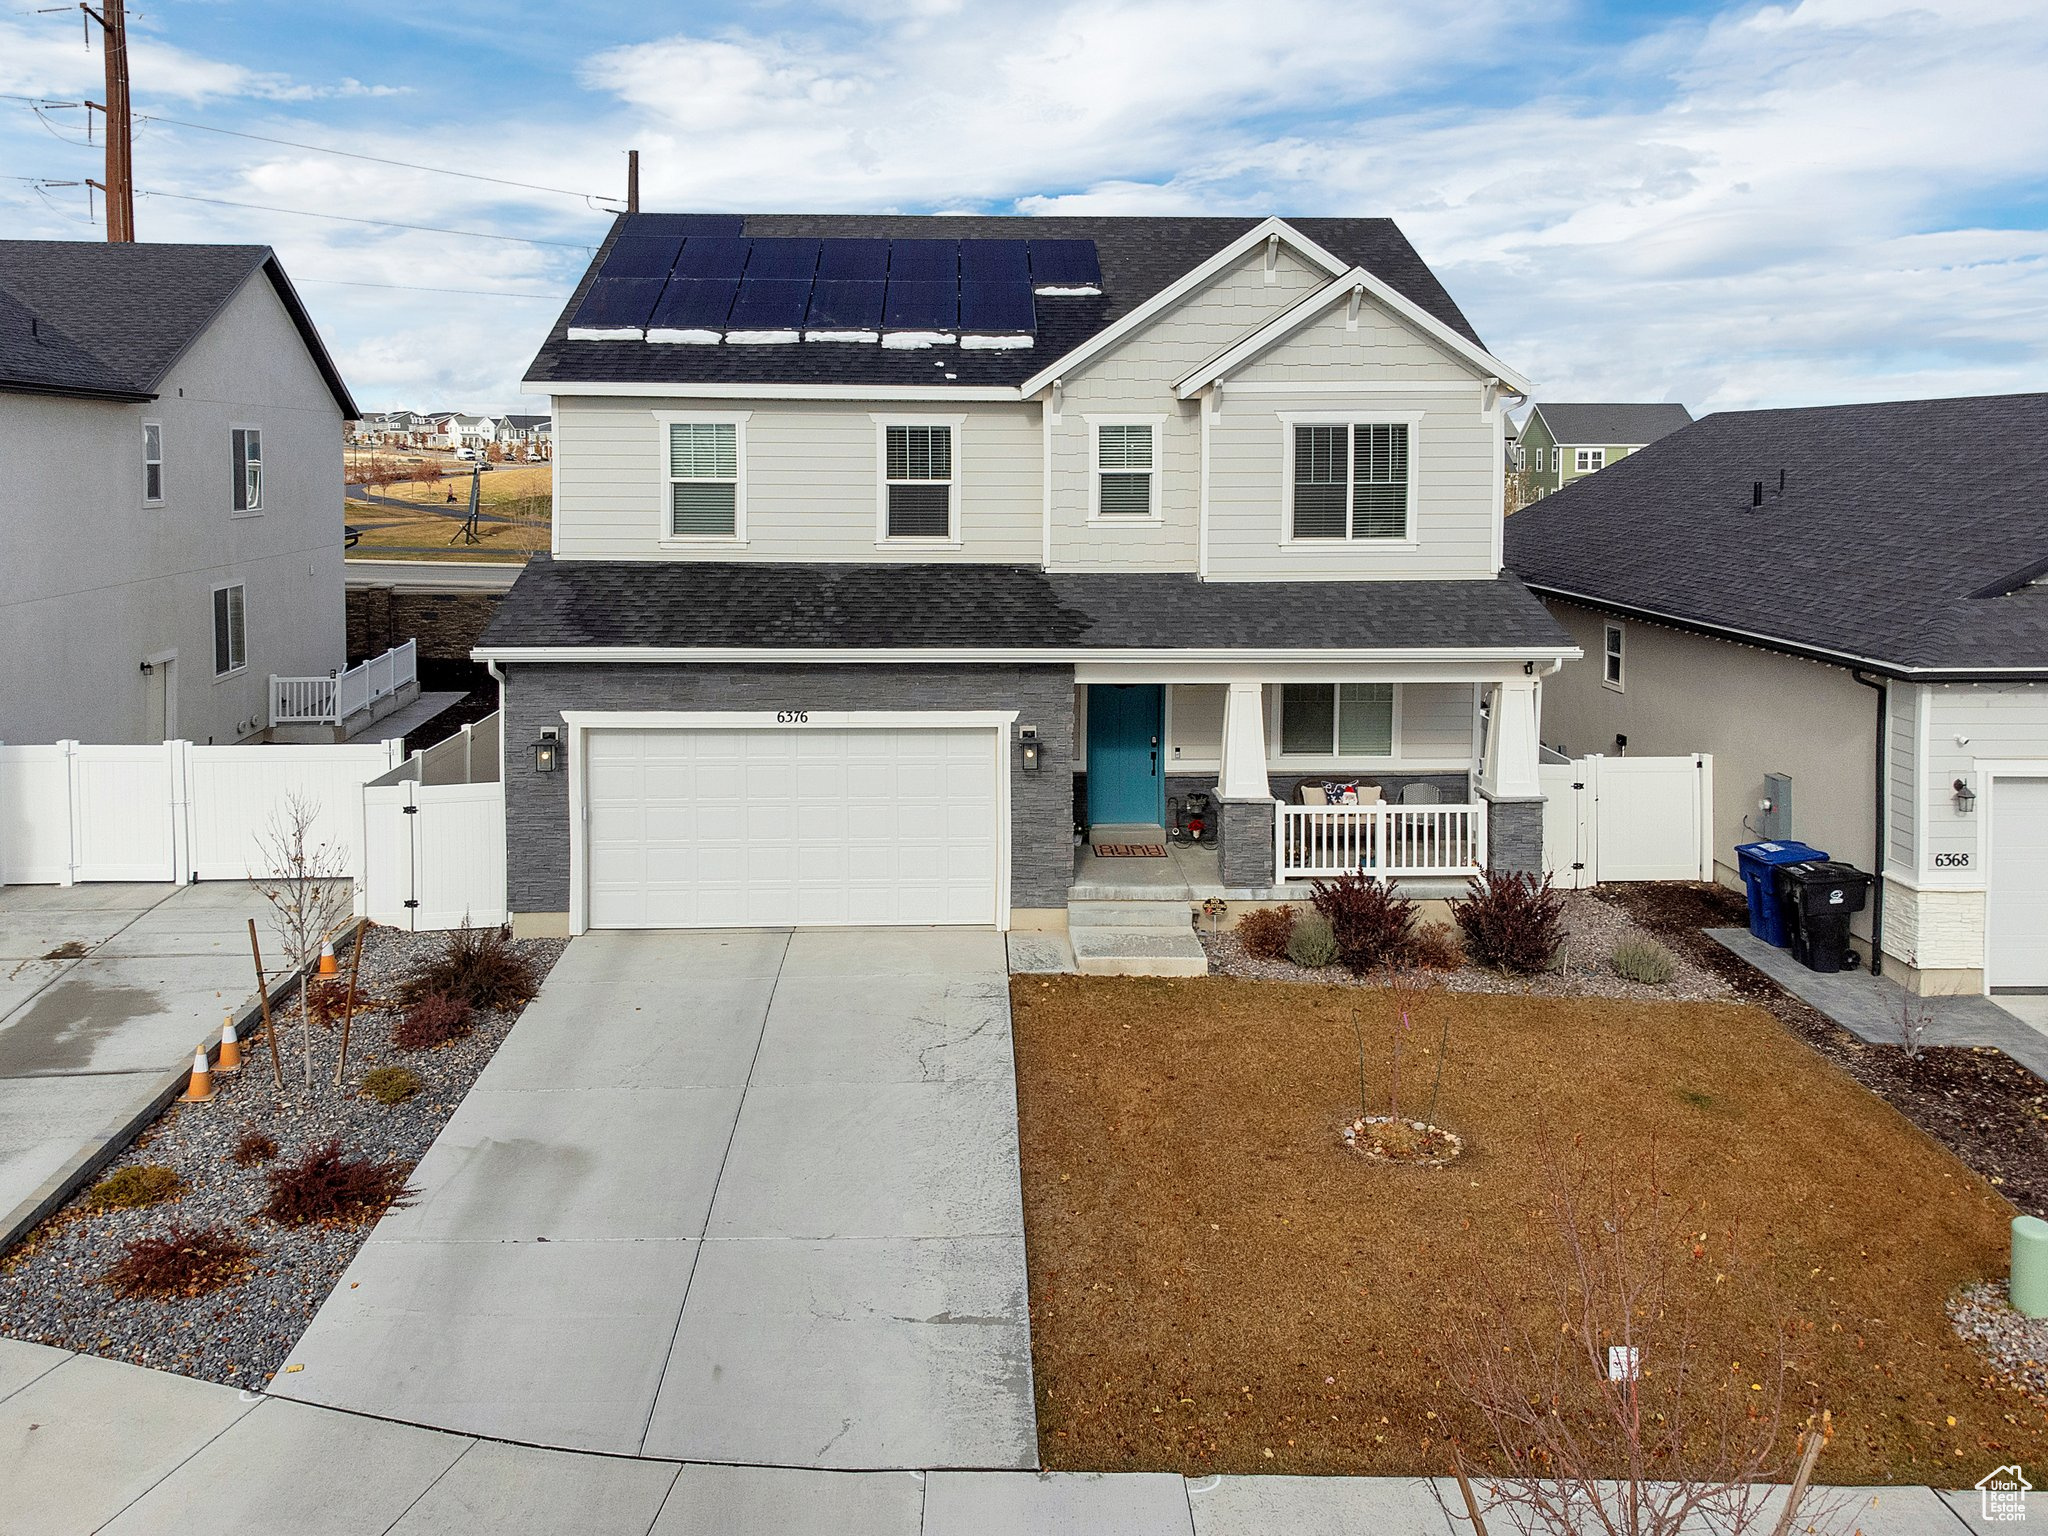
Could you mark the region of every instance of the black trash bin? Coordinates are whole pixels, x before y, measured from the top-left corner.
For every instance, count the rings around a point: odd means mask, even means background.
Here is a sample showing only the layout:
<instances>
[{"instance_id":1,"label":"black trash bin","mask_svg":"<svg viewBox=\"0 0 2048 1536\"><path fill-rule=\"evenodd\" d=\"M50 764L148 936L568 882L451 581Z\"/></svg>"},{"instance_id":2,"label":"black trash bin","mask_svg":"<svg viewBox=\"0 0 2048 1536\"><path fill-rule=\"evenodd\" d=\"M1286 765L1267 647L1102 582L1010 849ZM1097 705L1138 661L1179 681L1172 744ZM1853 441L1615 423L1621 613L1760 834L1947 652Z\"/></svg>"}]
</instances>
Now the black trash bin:
<instances>
[{"instance_id":1,"label":"black trash bin","mask_svg":"<svg viewBox=\"0 0 2048 1536\"><path fill-rule=\"evenodd\" d=\"M1778 866L1774 872L1781 906L1785 912L1788 946L1794 957L1813 971L1831 973L1849 968L1853 963L1849 942L1849 917L1864 908L1872 881L1869 874L1839 861L1817 860Z\"/></svg>"}]
</instances>

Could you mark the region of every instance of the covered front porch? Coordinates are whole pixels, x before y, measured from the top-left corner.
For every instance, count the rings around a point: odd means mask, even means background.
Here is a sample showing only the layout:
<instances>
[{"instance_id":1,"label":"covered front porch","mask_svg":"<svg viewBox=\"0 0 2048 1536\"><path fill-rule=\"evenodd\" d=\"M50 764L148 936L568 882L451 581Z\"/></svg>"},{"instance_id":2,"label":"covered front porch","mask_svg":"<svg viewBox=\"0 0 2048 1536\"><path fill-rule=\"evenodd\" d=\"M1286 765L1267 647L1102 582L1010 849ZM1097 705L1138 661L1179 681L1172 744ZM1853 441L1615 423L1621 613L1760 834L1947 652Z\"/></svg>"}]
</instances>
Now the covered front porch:
<instances>
[{"instance_id":1,"label":"covered front porch","mask_svg":"<svg viewBox=\"0 0 2048 1536\"><path fill-rule=\"evenodd\" d=\"M1309 881L1358 870L1428 895L1458 893L1466 880L1488 868L1533 869L1541 866L1541 792L1537 779L1537 679L1535 666L1453 662L1399 665L1302 661L1249 668L1096 664L1077 668L1074 725L1075 899L1298 898Z\"/></svg>"}]
</instances>

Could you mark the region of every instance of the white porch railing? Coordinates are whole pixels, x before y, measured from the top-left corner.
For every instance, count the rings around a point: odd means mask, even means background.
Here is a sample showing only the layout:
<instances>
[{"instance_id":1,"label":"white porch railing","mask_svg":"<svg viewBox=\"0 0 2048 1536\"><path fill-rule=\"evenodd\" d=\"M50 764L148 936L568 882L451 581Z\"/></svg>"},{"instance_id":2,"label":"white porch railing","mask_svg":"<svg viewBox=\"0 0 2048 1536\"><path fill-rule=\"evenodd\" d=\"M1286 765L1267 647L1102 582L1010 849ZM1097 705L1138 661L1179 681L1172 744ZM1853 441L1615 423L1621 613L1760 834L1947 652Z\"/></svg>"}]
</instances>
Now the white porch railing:
<instances>
[{"instance_id":1,"label":"white porch railing","mask_svg":"<svg viewBox=\"0 0 2048 1536\"><path fill-rule=\"evenodd\" d=\"M322 677L270 677L270 722L272 726L303 724L338 724L417 680L417 641L412 639L337 675Z\"/></svg>"},{"instance_id":2,"label":"white porch railing","mask_svg":"<svg viewBox=\"0 0 2048 1536\"><path fill-rule=\"evenodd\" d=\"M1276 820L1276 879L1327 878L1355 871L1377 876L1470 876L1484 870L1486 846L1486 807L1484 802L1449 805L1406 805L1278 806Z\"/></svg>"}]
</instances>

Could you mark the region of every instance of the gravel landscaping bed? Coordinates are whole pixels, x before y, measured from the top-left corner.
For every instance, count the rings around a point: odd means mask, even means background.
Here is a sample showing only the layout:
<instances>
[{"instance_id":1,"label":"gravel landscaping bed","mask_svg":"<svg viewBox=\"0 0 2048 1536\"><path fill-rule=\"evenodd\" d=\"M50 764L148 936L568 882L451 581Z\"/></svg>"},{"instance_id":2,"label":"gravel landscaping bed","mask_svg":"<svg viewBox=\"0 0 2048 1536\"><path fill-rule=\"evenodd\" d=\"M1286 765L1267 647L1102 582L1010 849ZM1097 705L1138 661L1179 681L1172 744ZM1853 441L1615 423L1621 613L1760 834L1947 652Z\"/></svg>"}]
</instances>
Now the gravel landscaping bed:
<instances>
[{"instance_id":1,"label":"gravel landscaping bed","mask_svg":"<svg viewBox=\"0 0 2048 1536\"><path fill-rule=\"evenodd\" d=\"M1982 1350L2004 1379L2039 1402L2048 1401L2048 1319L2028 1318L2010 1306L2005 1282L1987 1281L1963 1288L1950 1298L1947 1311L1959 1335Z\"/></svg>"},{"instance_id":2,"label":"gravel landscaping bed","mask_svg":"<svg viewBox=\"0 0 2048 1536\"><path fill-rule=\"evenodd\" d=\"M1355 976L1339 966L1310 970L1286 960L1266 960L1247 954L1234 931L1197 932L1208 958L1210 974L1250 979L1369 986L1382 986L1396 975L1414 984L1459 992L1551 997L1602 997L1645 1000L1702 1001L1725 999L1734 994L1728 981L1684 952L1673 951L1678 970L1670 982L1651 986L1618 976L1608 961L1624 938L1652 936L1618 907L1582 891L1564 894L1565 964L1559 969L1534 976L1518 976L1470 963L1449 971L1374 971Z\"/></svg>"},{"instance_id":3,"label":"gravel landscaping bed","mask_svg":"<svg viewBox=\"0 0 2048 1536\"><path fill-rule=\"evenodd\" d=\"M250 1389L262 1388L281 1365L374 1225L281 1227L258 1214L270 1194L265 1174L339 1137L348 1155L410 1167L422 1156L517 1020L517 1011L478 1011L470 1034L435 1050L401 1052L392 1043L396 1011L358 1013L351 1032L346 1082L332 1085L340 1028L314 1025L315 1087L306 1090L295 1002L275 1004L284 1079L280 1090L261 1030L243 1044L245 1066L234 1075L215 1075L215 1097L205 1104L173 1103L100 1177L128 1167L167 1165L183 1180L182 1192L162 1204L129 1210L92 1210L84 1189L0 1260L0 1334ZM257 1249L248 1273L235 1284L198 1297L122 1299L100 1280L133 1238L167 1232L172 1226L225 1228ZM369 929L358 981L361 999L389 999L413 966L443 950L446 934ZM366 1073L393 1064L416 1072L423 1086L412 1098L388 1107L356 1092ZM238 1167L231 1153L249 1131L266 1132L278 1145L277 1157L255 1167ZM567 945L563 939L515 944L541 979Z\"/></svg>"}]
</instances>

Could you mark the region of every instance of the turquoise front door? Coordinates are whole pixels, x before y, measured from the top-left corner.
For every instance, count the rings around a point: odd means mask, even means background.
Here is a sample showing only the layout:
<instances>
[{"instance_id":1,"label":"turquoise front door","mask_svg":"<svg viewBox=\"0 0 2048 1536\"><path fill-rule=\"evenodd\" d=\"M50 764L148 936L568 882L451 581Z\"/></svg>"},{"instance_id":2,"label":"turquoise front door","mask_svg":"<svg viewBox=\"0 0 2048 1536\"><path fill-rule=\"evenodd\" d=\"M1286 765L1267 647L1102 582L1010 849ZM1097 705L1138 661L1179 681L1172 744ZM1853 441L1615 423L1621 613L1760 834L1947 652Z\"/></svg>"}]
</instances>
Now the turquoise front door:
<instances>
[{"instance_id":1,"label":"turquoise front door","mask_svg":"<svg viewBox=\"0 0 2048 1536\"><path fill-rule=\"evenodd\" d=\"M1164 690L1162 685L1089 685L1087 699L1087 787L1089 824L1164 824L1162 751Z\"/></svg>"}]
</instances>

